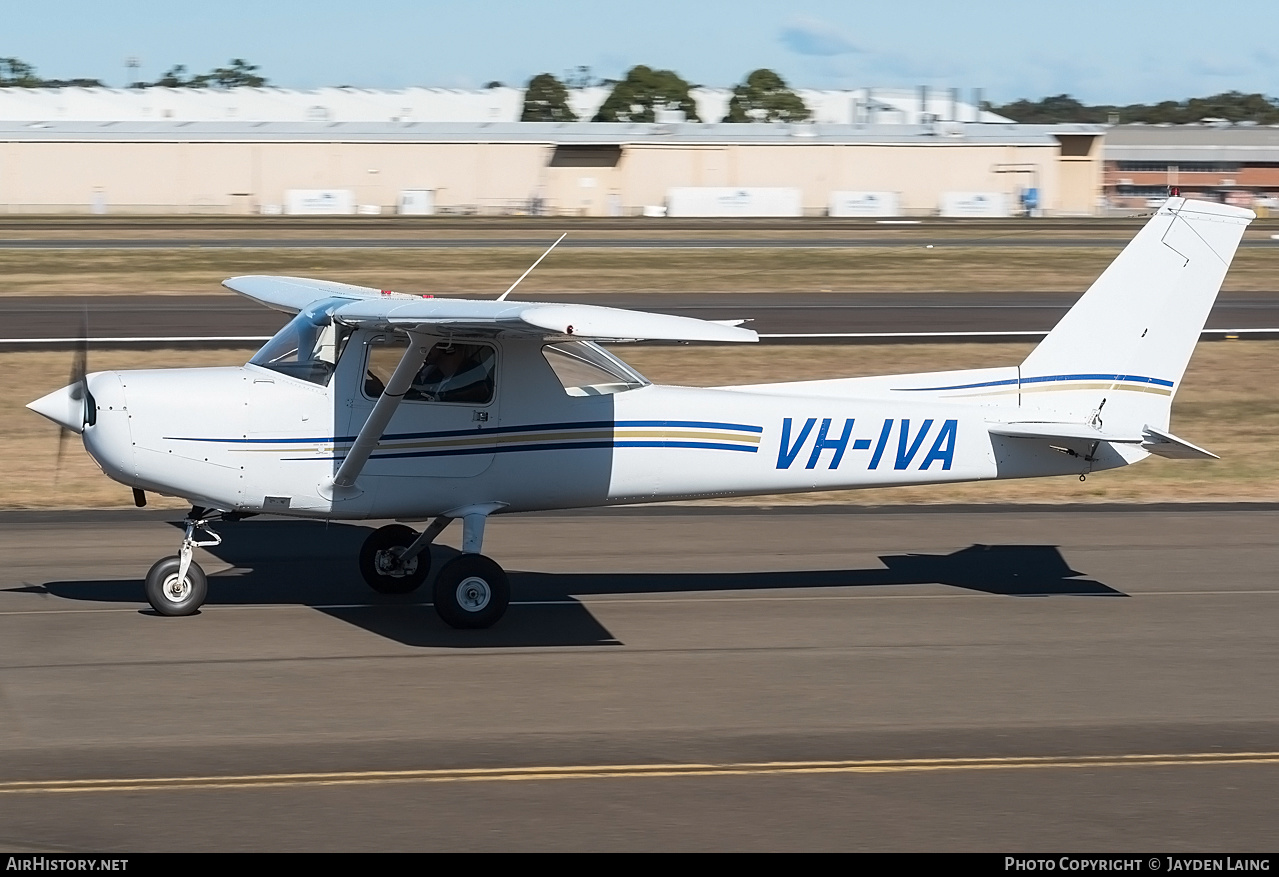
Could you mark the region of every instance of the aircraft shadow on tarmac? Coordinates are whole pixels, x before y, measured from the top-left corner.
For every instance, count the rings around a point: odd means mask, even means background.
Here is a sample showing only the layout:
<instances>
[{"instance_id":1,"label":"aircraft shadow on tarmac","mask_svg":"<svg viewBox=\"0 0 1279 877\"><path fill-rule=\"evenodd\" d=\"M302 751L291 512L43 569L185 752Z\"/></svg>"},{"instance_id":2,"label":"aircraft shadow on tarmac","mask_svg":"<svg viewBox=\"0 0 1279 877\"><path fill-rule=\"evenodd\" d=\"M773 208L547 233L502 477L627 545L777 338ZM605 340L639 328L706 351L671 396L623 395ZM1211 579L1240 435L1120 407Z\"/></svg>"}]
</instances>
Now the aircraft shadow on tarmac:
<instances>
[{"instance_id":1,"label":"aircraft shadow on tarmac","mask_svg":"<svg viewBox=\"0 0 1279 877\"><path fill-rule=\"evenodd\" d=\"M207 605L305 605L407 646L475 648L621 645L577 599L581 596L836 588L939 584L1007 596L1126 596L1070 568L1055 545L976 545L945 555L912 554L880 557L886 568L765 572L689 573L547 573L511 571L512 605L505 618L490 630L456 631L443 624L430 606L430 580L414 594L390 596L373 593L362 581L354 561L370 529L357 525L302 521L265 521L225 525L226 540L210 553L236 569L210 575ZM59 581L8 589L13 592L47 593L60 598L97 602L132 602L142 600L141 570L138 581L103 580ZM445 546L432 547L432 566L436 569L457 552Z\"/></svg>"}]
</instances>

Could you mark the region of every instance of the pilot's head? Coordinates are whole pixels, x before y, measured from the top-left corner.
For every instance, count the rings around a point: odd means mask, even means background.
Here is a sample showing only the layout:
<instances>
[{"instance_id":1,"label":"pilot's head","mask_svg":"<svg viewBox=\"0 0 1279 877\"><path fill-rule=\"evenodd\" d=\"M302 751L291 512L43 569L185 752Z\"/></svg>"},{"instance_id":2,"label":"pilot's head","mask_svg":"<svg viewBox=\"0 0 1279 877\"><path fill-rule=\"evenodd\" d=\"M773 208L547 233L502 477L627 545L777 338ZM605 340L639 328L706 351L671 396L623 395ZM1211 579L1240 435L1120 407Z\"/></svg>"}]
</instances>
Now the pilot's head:
<instances>
[{"instance_id":1,"label":"pilot's head","mask_svg":"<svg viewBox=\"0 0 1279 877\"><path fill-rule=\"evenodd\" d=\"M434 365L446 374L450 375L459 370L464 360L464 355L461 347L449 342L436 345L428 355L428 362Z\"/></svg>"}]
</instances>

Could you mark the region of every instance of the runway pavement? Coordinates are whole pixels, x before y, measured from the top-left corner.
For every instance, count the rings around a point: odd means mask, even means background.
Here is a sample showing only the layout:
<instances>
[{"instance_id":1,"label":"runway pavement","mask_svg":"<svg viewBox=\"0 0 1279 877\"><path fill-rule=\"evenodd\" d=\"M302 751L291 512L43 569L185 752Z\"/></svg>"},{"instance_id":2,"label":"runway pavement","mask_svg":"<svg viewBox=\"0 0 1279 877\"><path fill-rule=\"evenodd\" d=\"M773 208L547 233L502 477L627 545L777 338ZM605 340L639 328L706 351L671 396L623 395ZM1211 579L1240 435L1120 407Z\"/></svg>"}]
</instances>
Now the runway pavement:
<instances>
[{"instance_id":1,"label":"runway pavement","mask_svg":"<svg viewBox=\"0 0 1279 877\"><path fill-rule=\"evenodd\" d=\"M568 249L690 249L916 248L923 246L970 248L1122 248L1133 236L1123 229L1108 233L1090 229L1091 234L1076 236L1049 236L1040 231L1028 233L993 227L962 237L946 234L932 236L925 230L913 228L889 238L882 230L878 234L861 236L827 232L820 236L804 236L792 228L786 236L750 237L749 232L698 237L696 233L647 237L628 235L591 238L588 233L576 232L559 246ZM199 237L132 238L126 237L0 238L0 250L159 250L200 248L209 249L429 249L524 248L544 249L555 236L422 237L365 235L345 237L312 234L305 236ZM1279 248L1277 241L1255 235L1240 242L1243 248ZM438 234L433 230L424 230L426 234Z\"/></svg>"},{"instance_id":2,"label":"runway pavement","mask_svg":"<svg viewBox=\"0 0 1279 877\"><path fill-rule=\"evenodd\" d=\"M647 238L601 239L581 238L565 241L561 246L566 249L834 249L947 247L1040 248L1120 248L1132 238L1117 235L1113 237L1047 238L994 238L914 237L898 240L879 237L834 239L804 237L782 238ZM433 239L377 238L188 238L161 240L99 239L52 240L0 239L0 250L160 250L201 248L206 249L429 249L524 248L546 249L549 238L455 238ZM1254 239L1241 242L1242 247L1276 247L1275 241Z\"/></svg>"},{"instance_id":3,"label":"runway pavement","mask_svg":"<svg viewBox=\"0 0 1279 877\"><path fill-rule=\"evenodd\" d=\"M201 559L210 573L210 600L200 615L175 620L149 614L138 583L152 561L176 550L180 532L154 511L0 514L0 850L739 850L1264 851L1273 847L1279 777L1278 506L723 510L678 508L514 516L492 522L484 549L512 572L515 606L492 631L453 632L436 619L426 594L378 597L360 583L354 558L367 527L258 518L222 527L225 544ZM448 531L437 564L458 544Z\"/></svg>"},{"instance_id":4,"label":"runway pavement","mask_svg":"<svg viewBox=\"0 0 1279 877\"><path fill-rule=\"evenodd\" d=\"M1048 332L1079 297L1078 293L1025 292L1004 294L878 293L754 293L554 294L526 296L528 301L570 301L690 316L709 320L750 319L749 326L762 334L984 332L999 333ZM0 297L0 340L75 336L87 312L90 336L97 338L152 337L266 336L275 333L288 317L229 293L208 295ZM1206 323L1209 330L1270 329L1279 327L1279 292L1219 298Z\"/></svg>"}]
</instances>

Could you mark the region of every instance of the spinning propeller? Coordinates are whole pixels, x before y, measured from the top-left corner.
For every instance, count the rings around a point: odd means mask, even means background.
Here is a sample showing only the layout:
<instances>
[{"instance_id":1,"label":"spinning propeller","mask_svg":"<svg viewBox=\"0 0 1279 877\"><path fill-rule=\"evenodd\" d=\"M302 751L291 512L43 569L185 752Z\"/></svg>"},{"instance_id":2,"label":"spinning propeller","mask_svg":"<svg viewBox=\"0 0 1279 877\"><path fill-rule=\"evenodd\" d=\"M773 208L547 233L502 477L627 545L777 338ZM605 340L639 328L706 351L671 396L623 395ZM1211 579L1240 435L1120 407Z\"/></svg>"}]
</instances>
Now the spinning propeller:
<instances>
[{"instance_id":1,"label":"spinning propeller","mask_svg":"<svg viewBox=\"0 0 1279 877\"><path fill-rule=\"evenodd\" d=\"M96 420L96 407L88 386L87 371L88 316L86 311L82 319L80 336L77 342L67 388L68 394L71 400L79 403L81 430L74 430L65 424L61 424L55 473L55 481L61 469L65 446L68 436L80 433L84 427L93 425Z\"/></svg>"},{"instance_id":2,"label":"spinning propeller","mask_svg":"<svg viewBox=\"0 0 1279 877\"><path fill-rule=\"evenodd\" d=\"M61 469L68 434L82 434L85 428L96 423L96 404L89 387L87 372L88 317L86 312L82 321L80 336L77 341L68 385L28 404L28 408L58 424L61 428L56 462L55 481Z\"/></svg>"}]
</instances>

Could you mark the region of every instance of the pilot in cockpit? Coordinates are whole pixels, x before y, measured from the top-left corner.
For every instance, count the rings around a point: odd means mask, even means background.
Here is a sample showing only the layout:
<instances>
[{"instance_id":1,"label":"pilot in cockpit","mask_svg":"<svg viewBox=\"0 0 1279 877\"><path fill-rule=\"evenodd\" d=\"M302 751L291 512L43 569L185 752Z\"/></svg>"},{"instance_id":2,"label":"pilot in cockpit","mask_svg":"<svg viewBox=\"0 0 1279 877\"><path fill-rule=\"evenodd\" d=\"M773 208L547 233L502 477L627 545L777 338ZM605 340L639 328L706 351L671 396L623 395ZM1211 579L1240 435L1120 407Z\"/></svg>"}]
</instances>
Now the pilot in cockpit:
<instances>
[{"instance_id":1,"label":"pilot in cockpit","mask_svg":"<svg viewBox=\"0 0 1279 877\"><path fill-rule=\"evenodd\" d=\"M488 402L492 395L490 359L493 352L489 347L442 342L432 348L412 384L413 394L432 401L451 402Z\"/></svg>"}]
</instances>

